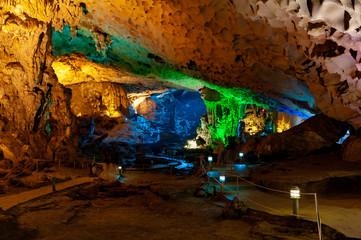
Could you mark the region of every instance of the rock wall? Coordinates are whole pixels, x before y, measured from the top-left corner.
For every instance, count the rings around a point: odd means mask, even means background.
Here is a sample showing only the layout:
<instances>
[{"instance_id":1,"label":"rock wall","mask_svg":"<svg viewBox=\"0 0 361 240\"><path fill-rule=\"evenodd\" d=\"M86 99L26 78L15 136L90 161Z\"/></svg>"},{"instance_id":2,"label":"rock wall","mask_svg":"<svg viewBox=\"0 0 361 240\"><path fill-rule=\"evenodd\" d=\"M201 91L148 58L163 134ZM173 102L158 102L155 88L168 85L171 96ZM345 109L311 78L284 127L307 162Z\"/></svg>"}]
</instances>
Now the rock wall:
<instances>
[{"instance_id":1,"label":"rock wall","mask_svg":"<svg viewBox=\"0 0 361 240\"><path fill-rule=\"evenodd\" d=\"M132 94L132 101L135 111L136 118L131 118L131 121L136 125L144 129L143 141L150 142L162 141L162 136L173 134L173 140L177 142L195 137L197 128L200 124L200 118L206 111L206 107L199 93L172 89L174 90L163 91L159 93L149 94L140 93L138 98L136 94Z\"/></svg>"},{"instance_id":2,"label":"rock wall","mask_svg":"<svg viewBox=\"0 0 361 240\"><path fill-rule=\"evenodd\" d=\"M1 121L6 125L2 127L2 143L12 145L8 147L16 157L25 156L54 159L54 152L48 150L48 145L68 142L74 127L72 115L69 108L70 96L64 87L58 83L56 75L51 67L52 58L52 28L61 29L64 22L76 23L82 15L82 10L70 1L22 0L5 0L0 2L0 110ZM31 148L21 148L21 146L31 145Z\"/></svg>"},{"instance_id":3,"label":"rock wall","mask_svg":"<svg viewBox=\"0 0 361 240\"><path fill-rule=\"evenodd\" d=\"M278 112L273 113L275 114L274 118L275 128L276 132L279 133L283 132L302 123L305 119L302 118L296 115L290 115L286 113Z\"/></svg>"},{"instance_id":4,"label":"rock wall","mask_svg":"<svg viewBox=\"0 0 361 240\"><path fill-rule=\"evenodd\" d=\"M96 82L86 82L78 84L68 85L66 86L72 90L71 108L72 112L75 116L104 116L106 115L110 117L129 117L129 102L125 91L122 85L116 83Z\"/></svg>"}]
</instances>

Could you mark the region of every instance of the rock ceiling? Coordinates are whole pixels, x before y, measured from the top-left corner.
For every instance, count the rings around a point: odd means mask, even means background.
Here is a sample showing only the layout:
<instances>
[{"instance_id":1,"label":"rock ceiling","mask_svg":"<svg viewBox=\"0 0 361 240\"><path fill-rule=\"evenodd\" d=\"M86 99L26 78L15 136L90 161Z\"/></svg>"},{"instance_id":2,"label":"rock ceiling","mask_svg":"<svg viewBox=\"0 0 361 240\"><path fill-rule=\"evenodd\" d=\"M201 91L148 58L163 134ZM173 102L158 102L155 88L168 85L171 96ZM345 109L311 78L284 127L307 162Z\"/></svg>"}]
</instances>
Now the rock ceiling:
<instances>
[{"instance_id":1,"label":"rock ceiling","mask_svg":"<svg viewBox=\"0 0 361 240\"><path fill-rule=\"evenodd\" d=\"M106 0L102 1L90 0L0 0L1 23L2 41L8 41L17 59L28 52L30 56L36 56L46 62L44 53L36 55L37 50L48 46L38 45L29 35L38 36L42 32L47 33L53 27L53 53L57 56L52 64L59 81L65 85L89 81L106 81L147 86L151 88L173 87L195 89L205 86L222 91L232 88L235 97L250 103L259 101L277 103L280 109L285 106L303 115L310 115L319 111L339 120L348 121L358 128L361 124L361 80L360 50L361 42L361 5L359 1L351 0L227 0L175 0L171 1L151 0ZM27 73L41 72L41 66L34 64L35 60L25 57L21 65ZM26 45L21 46L21 39L26 38ZM24 84L24 88L31 88L31 84Z\"/></svg>"}]
</instances>

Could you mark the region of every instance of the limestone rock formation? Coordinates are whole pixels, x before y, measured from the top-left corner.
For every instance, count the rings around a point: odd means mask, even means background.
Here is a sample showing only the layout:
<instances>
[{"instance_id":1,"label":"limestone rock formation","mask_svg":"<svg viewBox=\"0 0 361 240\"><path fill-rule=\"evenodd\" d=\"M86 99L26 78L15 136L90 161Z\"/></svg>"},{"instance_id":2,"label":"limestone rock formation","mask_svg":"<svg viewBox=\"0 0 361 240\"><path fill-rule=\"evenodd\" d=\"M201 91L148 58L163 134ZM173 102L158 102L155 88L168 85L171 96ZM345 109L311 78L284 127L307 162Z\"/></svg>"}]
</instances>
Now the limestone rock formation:
<instances>
[{"instance_id":1,"label":"limestone rock formation","mask_svg":"<svg viewBox=\"0 0 361 240\"><path fill-rule=\"evenodd\" d=\"M87 83L74 84L66 86L72 90L71 111L76 116L102 116L106 115L112 117L120 117L129 116L129 102L126 93L121 85L116 83L103 83L85 82Z\"/></svg>"},{"instance_id":2,"label":"limestone rock formation","mask_svg":"<svg viewBox=\"0 0 361 240\"><path fill-rule=\"evenodd\" d=\"M209 108L208 123L226 126L229 122L222 118L216 108L231 109L240 114L244 109L235 109L228 107L253 104L271 111L285 112L307 118L319 112L340 121L347 121L356 129L361 127L360 42L360 1L311 0L307 1L246 0L232 1L204 0L150 1L133 0L120 1L116 0L102 1L80 0L2 0L0 6L0 129L3 136L0 147L10 158L30 157L54 159L71 155L77 142L75 135L77 122L70 108L71 94L63 85L78 84L96 89L101 88L102 92L74 88L73 94L77 99L86 93L96 110L103 113L126 110L125 101L114 101L113 95L124 94L122 90L111 82L126 84L124 90L141 88L160 89L177 88L195 90L205 87L217 92L223 101ZM218 141L235 128L229 124L231 130L222 128L213 138ZM72 103L75 115L90 109ZM236 116L232 124L239 120Z\"/></svg>"},{"instance_id":3,"label":"limestone rock formation","mask_svg":"<svg viewBox=\"0 0 361 240\"><path fill-rule=\"evenodd\" d=\"M361 162L361 139L358 137L354 136L350 136L345 140L343 144L342 155L342 160L350 162Z\"/></svg>"},{"instance_id":4,"label":"limestone rock formation","mask_svg":"<svg viewBox=\"0 0 361 240\"><path fill-rule=\"evenodd\" d=\"M240 150L250 159L254 157L264 160L271 159L269 158L277 159L295 156L305 156L318 150L333 146L337 140L344 136L348 128L348 124L338 121L323 115L317 115L286 131L257 139L253 139L242 145Z\"/></svg>"},{"instance_id":5,"label":"limestone rock formation","mask_svg":"<svg viewBox=\"0 0 361 240\"><path fill-rule=\"evenodd\" d=\"M46 154L50 160L55 153L47 154L47 144L54 145L62 144L74 146L70 138L74 128L72 115L69 106L70 96L64 87L58 81L51 66L52 56L52 34L53 28L60 29L67 23L75 24L82 17L82 9L70 1L37 1L33 0L27 1L10 1L6 0L0 2L0 70L0 114L2 122L2 130L7 131L2 134L1 148L17 159L24 155L43 158ZM32 148L27 151L21 147L29 144Z\"/></svg>"},{"instance_id":6,"label":"limestone rock formation","mask_svg":"<svg viewBox=\"0 0 361 240\"><path fill-rule=\"evenodd\" d=\"M358 12L361 3L355 1L343 1L339 2L310 0L309 4L292 1L254 1L248 0L227 2L208 0L165 2L141 1L118 2L114 0L100 3L89 1L82 1L86 12L78 26L71 26L69 32L77 34L72 42L61 41L63 50L57 49L62 53L71 53L76 46L87 55L89 59L108 62L132 73L140 75L148 79L153 76L164 82L180 87L199 88L206 83L190 83L196 79L188 80L184 75L203 79L208 82L223 86L244 87L277 99L283 104L295 110L308 114L314 110L314 103L324 114L343 121L348 121L358 128L360 111L358 107L358 79L358 27L361 22ZM75 44L82 41L93 45L90 47Z\"/></svg>"}]
</instances>

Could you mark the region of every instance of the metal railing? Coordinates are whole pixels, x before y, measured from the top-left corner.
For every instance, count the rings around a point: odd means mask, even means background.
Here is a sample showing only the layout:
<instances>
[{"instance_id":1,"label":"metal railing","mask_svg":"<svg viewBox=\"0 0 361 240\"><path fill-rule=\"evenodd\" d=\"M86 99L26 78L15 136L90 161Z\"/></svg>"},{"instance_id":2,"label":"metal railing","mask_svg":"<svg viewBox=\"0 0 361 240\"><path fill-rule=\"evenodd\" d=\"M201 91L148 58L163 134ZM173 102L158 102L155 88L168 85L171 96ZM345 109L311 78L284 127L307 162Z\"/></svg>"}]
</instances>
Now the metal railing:
<instances>
[{"instance_id":1,"label":"metal railing","mask_svg":"<svg viewBox=\"0 0 361 240\"><path fill-rule=\"evenodd\" d=\"M240 196L246 200L258 206L269 210L287 215L303 218L303 219L316 220L318 232L319 240L322 240L322 232L321 225L322 227L318 206L317 193L299 193L302 195L314 196L315 206L316 217L312 217L303 215L295 214L291 214L287 212L267 206L251 199L240 193L239 194L238 187L239 189L238 183L239 179L246 183L257 187L266 190L275 192L289 195L290 193L289 191L285 191L271 188L260 185L250 181L238 175L226 173L217 168L213 166L213 170L219 172L225 176L232 177L236 177L237 181L237 191L235 191L225 185L217 179L212 175L210 177L220 184L220 185L229 190L229 192L234 193L235 193L238 200L238 196ZM204 159L201 159L201 161L202 173L206 173L209 177L208 171L209 172L205 166L207 165ZM210 170L209 166L208 169Z\"/></svg>"}]
</instances>

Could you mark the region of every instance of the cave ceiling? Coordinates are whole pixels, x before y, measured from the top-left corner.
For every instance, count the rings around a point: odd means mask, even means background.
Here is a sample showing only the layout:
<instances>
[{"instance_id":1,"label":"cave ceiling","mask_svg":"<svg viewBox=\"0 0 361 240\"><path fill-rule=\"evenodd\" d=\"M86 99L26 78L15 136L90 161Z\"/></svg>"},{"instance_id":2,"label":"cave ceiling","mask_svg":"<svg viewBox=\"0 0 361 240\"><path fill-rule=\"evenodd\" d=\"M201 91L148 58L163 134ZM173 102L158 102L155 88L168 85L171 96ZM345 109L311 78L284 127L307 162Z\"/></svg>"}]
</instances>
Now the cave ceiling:
<instances>
[{"instance_id":1,"label":"cave ceiling","mask_svg":"<svg viewBox=\"0 0 361 240\"><path fill-rule=\"evenodd\" d=\"M102 1L88 0L61 1L51 0L2 0L0 6L3 12L8 12L16 16L24 16L51 24L53 28L53 53L55 57L52 66L60 82L65 85L86 82L116 82L131 86L150 89L177 88L198 90L205 86L235 98L244 103L254 103L305 117L320 112L339 120L351 122L356 128L361 126L360 110L361 104L361 76L360 53L361 5L359 1L349 0L261 0L175 0L171 1L149 0L106 0Z\"/></svg>"}]
</instances>

